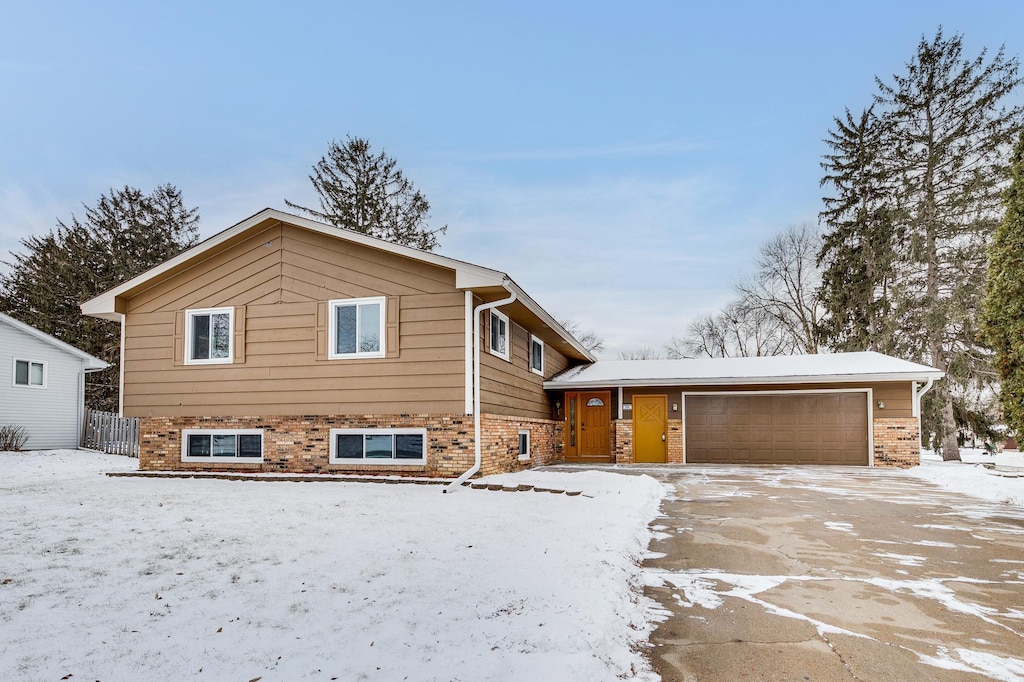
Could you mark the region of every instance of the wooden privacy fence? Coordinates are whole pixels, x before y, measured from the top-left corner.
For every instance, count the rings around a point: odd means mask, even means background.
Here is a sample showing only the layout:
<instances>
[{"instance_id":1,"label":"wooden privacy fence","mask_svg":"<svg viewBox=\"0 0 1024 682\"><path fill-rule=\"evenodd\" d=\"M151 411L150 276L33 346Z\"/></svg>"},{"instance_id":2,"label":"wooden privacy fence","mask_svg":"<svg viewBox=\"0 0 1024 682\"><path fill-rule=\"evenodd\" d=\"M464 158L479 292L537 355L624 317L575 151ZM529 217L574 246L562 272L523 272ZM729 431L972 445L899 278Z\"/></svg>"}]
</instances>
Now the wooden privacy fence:
<instances>
[{"instance_id":1,"label":"wooden privacy fence","mask_svg":"<svg viewBox=\"0 0 1024 682\"><path fill-rule=\"evenodd\" d=\"M112 454L117 454L138 457L139 453L140 418L121 417L113 413L87 409L84 422L82 443L83 447L93 449Z\"/></svg>"}]
</instances>

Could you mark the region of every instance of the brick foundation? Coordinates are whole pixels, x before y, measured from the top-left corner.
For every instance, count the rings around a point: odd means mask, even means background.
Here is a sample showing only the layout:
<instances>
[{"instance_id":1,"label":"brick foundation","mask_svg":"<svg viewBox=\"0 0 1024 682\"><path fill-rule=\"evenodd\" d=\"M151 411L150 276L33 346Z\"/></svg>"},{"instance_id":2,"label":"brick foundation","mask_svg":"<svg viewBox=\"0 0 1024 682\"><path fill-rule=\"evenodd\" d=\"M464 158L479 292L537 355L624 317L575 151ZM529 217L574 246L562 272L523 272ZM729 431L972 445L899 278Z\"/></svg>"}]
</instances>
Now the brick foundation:
<instances>
[{"instance_id":1,"label":"brick foundation","mask_svg":"<svg viewBox=\"0 0 1024 682\"><path fill-rule=\"evenodd\" d=\"M891 466L903 468L907 468L918 465L920 461L920 450L919 423L916 417L909 418L874 418L873 423L873 445L874 465L879 466Z\"/></svg>"},{"instance_id":2,"label":"brick foundation","mask_svg":"<svg viewBox=\"0 0 1024 682\"><path fill-rule=\"evenodd\" d=\"M446 477L458 476L471 467L474 461L474 424L472 415L362 415L354 416L216 417L141 418L140 471L242 471L308 473L331 473L348 472ZM496 415L481 415L482 457L481 475L515 471L546 463L561 457L563 423L557 421ZM426 465L411 465L352 463L333 463L329 462L330 432L331 428L424 428L427 436ZM222 463L204 462L182 462L181 429L263 429L263 461ZM520 429L530 430L531 460L521 462L518 458L518 433Z\"/></svg>"},{"instance_id":3,"label":"brick foundation","mask_svg":"<svg viewBox=\"0 0 1024 682\"><path fill-rule=\"evenodd\" d=\"M613 421L613 462L618 463L634 463L633 427L632 420L622 419ZM673 463L678 464L683 463L683 437L682 420L669 420L668 422L666 463Z\"/></svg>"}]
</instances>

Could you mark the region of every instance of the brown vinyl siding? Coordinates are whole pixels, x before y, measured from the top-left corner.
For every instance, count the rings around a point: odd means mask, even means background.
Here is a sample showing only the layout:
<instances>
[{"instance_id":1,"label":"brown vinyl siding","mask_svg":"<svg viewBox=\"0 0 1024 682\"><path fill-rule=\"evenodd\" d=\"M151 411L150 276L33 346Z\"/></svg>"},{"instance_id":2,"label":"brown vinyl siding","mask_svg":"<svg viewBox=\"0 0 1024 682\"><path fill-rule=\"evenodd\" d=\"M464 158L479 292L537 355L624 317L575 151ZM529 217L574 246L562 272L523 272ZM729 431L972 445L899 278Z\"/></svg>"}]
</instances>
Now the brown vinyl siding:
<instances>
[{"instance_id":1,"label":"brown vinyl siding","mask_svg":"<svg viewBox=\"0 0 1024 682\"><path fill-rule=\"evenodd\" d=\"M464 413L464 390L465 296L455 288L452 271L287 225L275 224L132 297L127 303L125 338L125 414L129 416L211 416ZM317 361L317 304L327 300L379 296L398 301L398 357ZM217 365L175 365L175 319L184 309L244 306L244 329L236 330L236 342L241 341L241 363Z\"/></svg>"},{"instance_id":2,"label":"brown vinyl siding","mask_svg":"<svg viewBox=\"0 0 1024 682\"><path fill-rule=\"evenodd\" d=\"M489 323L481 325L481 413L504 415L520 415L549 420L553 414L548 394L543 390L543 382L567 368L569 363L566 357L545 342L545 363L543 376L530 371L529 358L530 332L510 318L509 325L510 362L489 352ZM484 321L489 321L489 317L485 316Z\"/></svg>"},{"instance_id":3,"label":"brown vinyl siding","mask_svg":"<svg viewBox=\"0 0 1024 682\"><path fill-rule=\"evenodd\" d=\"M634 394L667 394L669 404L669 419L682 419L682 393L693 393L751 391L761 392L781 391L863 389L871 388L873 392L872 398L875 404L873 414L875 418L891 417L908 418L913 416L913 404L911 383L905 381L861 384L837 383L716 386L654 388L636 387L623 388L624 404L630 405ZM878 409L877 404L880 400L886 404L885 409ZM627 409L622 416L627 419L631 418L631 413ZM673 402L678 406L678 410L672 411Z\"/></svg>"}]
</instances>

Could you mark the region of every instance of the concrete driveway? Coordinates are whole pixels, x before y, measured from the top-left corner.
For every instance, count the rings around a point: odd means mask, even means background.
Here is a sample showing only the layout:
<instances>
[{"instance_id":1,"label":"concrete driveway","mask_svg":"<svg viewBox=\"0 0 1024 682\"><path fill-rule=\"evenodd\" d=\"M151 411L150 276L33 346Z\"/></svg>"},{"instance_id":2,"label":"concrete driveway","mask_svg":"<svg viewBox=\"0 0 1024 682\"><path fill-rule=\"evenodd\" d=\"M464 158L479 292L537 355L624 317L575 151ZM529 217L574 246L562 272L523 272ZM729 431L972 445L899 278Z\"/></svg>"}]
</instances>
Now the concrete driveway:
<instances>
[{"instance_id":1,"label":"concrete driveway","mask_svg":"<svg viewBox=\"0 0 1024 682\"><path fill-rule=\"evenodd\" d=\"M659 555L644 562L649 581L646 593L664 607L665 619L651 636L650 657L665 681L826 680L1024 680L1024 510L951 493L896 470L846 467L689 467L608 468L651 475L670 486L650 549Z\"/></svg>"}]
</instances>

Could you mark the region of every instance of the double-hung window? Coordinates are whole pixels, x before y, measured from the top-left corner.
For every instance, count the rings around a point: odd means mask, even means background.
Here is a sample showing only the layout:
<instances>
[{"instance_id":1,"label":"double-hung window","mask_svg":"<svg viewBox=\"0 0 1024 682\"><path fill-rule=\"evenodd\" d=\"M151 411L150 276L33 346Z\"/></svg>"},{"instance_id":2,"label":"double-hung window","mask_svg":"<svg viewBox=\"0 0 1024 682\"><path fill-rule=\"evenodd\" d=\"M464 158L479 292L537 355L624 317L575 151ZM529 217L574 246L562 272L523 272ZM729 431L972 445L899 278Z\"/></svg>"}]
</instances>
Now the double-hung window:
<instances>
[{"instance_id":1,"label":"double-hung window","mask_svg":"<svg viewBox=\"0 0 1024 682\"><path fill-rule=\"evenodd\" d=\"M372 358L385 357L385 297L373 297L330 301L329 359Z\"/></svg>"},{"instance_id":2,"label":"double-hung window","mask_svg":"<svg viewBox=\"0 0 1024 682\"><path fill-rule=\"evenodd\" d=\"M182 461L203 462L261 462L263 458L263 433L261 429L242 429L238 430L222 429L203 430L197 429L183 429L182 434Z\"/></svg>"},{"instance_id":3,"label":"double-hung window","mask_svg":"<svg viewBox=\"0 0 1024 682\"><path fill-rule=\"evenodd\" d=\"M233 336L234 308L223 308L186 310L186 364L222 364L231 363L233 359Z\"/></svg>"},{"instance_id":4,"label":"double-hung window","mask_svg":"<svg viewBox=\"0 0 1024 682\"><path fill-rule=\"evenodd\" d=\"M45 388L45 363L28 360L14 359L14 378L13 385L18 386L38 388Z\"/></svg>"},{"instance_id":5,"label":"double-hung window","mask_svg":"<svg viewBox=\"0 0 1024 682\"><path fill-rule=\"evenodd\" d=\"M532 372L540 375L544 375L544 350L545 352L544 342L531 334L530 341L530 368Z\"/></svg>"},{"instance_id":6,"label":"double-hung window","mask_svg":"<svg viewBox=\"0 0 1024 682\"><path fill-rule=\"evenodd\" d=\"M508 316L493 309L490 312L490 352L506 360L509 360L509 354L508 331L509 325Z\"/></svg>"},{"instance_id":7,"label":"double-hung window","mask_svg":"<svg viewBox=\"0 0 1024 682\"><path fill-rule=\"evenodd\" d=\"M398 428L396 429L331 429L330 462L338 464L353 463L421 465L426 463L426 430L421 428Z\"/></svg>"}]
</instances>

